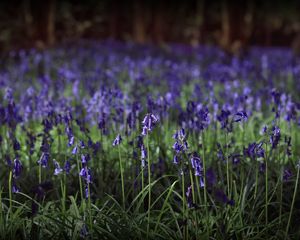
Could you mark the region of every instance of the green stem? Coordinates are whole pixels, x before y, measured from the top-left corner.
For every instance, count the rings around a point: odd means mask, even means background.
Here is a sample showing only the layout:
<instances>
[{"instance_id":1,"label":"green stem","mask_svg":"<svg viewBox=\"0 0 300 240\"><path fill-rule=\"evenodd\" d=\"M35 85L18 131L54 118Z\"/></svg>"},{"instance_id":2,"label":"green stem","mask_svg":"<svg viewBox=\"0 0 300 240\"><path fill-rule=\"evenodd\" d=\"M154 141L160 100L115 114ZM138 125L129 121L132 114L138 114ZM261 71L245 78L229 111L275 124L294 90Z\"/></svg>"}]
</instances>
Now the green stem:
<instances>
[{"instance_id":1,"label":"green stem","mask_svg":"<svg viewBox=\"0 0 300 240\"><path fill-rule=\"evenodd\" d=\"M229 165L228 152L227 135L227 131L225 134L225 146L226 150L225 154L226 158L226 169L227 185L227 194L230 199L230 187L229 172Z\"/></svg>"},{"instance_id":2,"label":"green stem","mask_svg":"<svg viewBox=\"0 0 300 240\"><path fill-rule=\"evenodd\" d=\"M9 204L10 208L9 212L12 213L12 172L10 169L9 176Z\"/></svg>"},{"instance_id":3,"label":"green stem","mask_svg":"<svg viewBox=\"0 0 300 240\"><path fill-rule=\"evenodd\" d=\"M82 185L82 180L80 175L79 178L79 185L81 198L81 202L84 203L84 199ZM78 157L78 153L77 152L76 157L77 166L78 174L79 174L81 170L81 164Z\"/></svg>"},{"instance_id":4,"label":"green stem","mask_svg":"<svg viewBox=\"0 0 300 240\"><path fill-rule=\"evenodd\" d=\"M292 214L293 209L296 197L298 185L299 178L300 166L297 166L297 173L295 185L294 190L292 202L289 215L288 221L286 229L285 239L289 238L288 237L288 233L290 225Z\"/></svg>"},{"instance_id":5,"label":"green stem","mask_svg":"<svg viewBox=\"0 0 300 240\"><path fill-rule=\"evenodd\" d=\"M39 163L38 172L39 180L39 184L41 184L42 180L42 169L41 162ZM43 153L41 158L43 158L44 153Z\"/></svg>"},{"instance_id":6,"label":"green stem","mask_svg":"<svg viewBox=\"0 0 300 240\"><path fill-rule=\"evenodd\" d=\"M182 208L183 220L184 221L186 217L185 214L185 208L186 204L185 195L185 184L184 169L181 171L183 171L182 174L182 200L183 204ZM183 231L183 239L185 239L186 235L186 227L184 224Z\"/></svg>"},{"instance_id":7,"label":"green stem","mask_svg":"<svg viewBox=\"0 0 300 240\"><path fill-rule=\"evenodd\" d=\"M149 138L149 131L147 134L147 151L148 167L148 183L149 187L148 198L148 216L147 233L147 239L149 239L150 222L150 216L151 200L151 168L150 155Z\"/></svg>"},{"instance_id":8,"label":"green stem","mask_svg":"<svg viewBox=\"0 0 300 240\"><path fill-rule=\"evenodd\" d=\"M266 226L268 223L268 161L266 157L265 164L265 216Z\"/></svg>"},{"instance_id":9,"label":"green stem","mask_svg":"<svg viewBox=\"0 0 300 240\"><path fill-rule=\"evenodd\" d=\"M120 145L118 145L119 160L119 164L121 176L121 180L122 196L122 204L124 210L125 208L125 197L124 182L123 169L122 164L121 153L120 149Z\"/></svg>"},{"instance_id":10,"label":"green stem","mask_svg":"<svg viewBox=\"0 0 300 240\"><path fill-rule=\"evenodd\" d=\"M90 227L91 229L93 228L92 219L91 204L90 188L90 184L88 183L87 183L88 189L88 202L89 216Z\"/></svg>"},{"instance_id":11,"label":"green stem","mask_svg":"<svg viewBox=\"0 0 300 240\"><path fill-rule=\"evenodd\" d=\"M258 162L256 158L255 160L255 164L256 162L255 169L256 172L255 177L255 187L254 194L254 198L255 200L257 195L258 181L258 172L259 174L258 167Z\"/></svg>"}]
</instances>

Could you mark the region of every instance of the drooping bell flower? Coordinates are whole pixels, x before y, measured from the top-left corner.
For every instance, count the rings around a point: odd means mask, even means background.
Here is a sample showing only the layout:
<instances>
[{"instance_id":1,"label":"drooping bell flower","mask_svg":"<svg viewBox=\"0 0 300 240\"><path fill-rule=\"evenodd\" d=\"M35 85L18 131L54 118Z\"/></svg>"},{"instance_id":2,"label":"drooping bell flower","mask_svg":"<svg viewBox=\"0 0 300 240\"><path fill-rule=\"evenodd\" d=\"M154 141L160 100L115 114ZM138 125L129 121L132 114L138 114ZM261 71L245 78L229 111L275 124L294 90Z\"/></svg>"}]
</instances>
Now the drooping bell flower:
<instances>
[{"instance_id":1,"label":"drooping bell flower","mask_svg":"<svg viewBox=\"0 0 300 240\"><path fill-rule=\"evenodd\" d=\"M112 146L116 146L120 144L121 144L122 140L122 138L120 134L118 134L116 138L114 140L112 144Z\"/></svg>"},{"instance_id":2,"label":"drooping bell flower","mask_svg":"<svg viewBox=\"0 0 300 240\"><path fill-rule=\"evenodd\" d=\"M144 136L148 134L148 132L152 131L153 128L158 121L158 119L154 114L150 113L146 114L142 122L143 127L142 134L143 136L144 134Z\"/></svg>"},{"instance_id":3,"label":"drooping bell flower","mask_svg":"<svg viewBox=\"0 0 300 240\"><path fill-rule=\"evenodd\" d=\"M21 150L19 149L21 148L20 144L16 138L13 142L13 147L15 151Z\"/></svg>"},{"instance_id":4,"label":"drooping bell flower","mask_svg":"<svg viewBox=\"0 0 300 240\"><path fill-rule=\"evenodd\" d=\"M62 173L63 169L61 168L59 163L55 160L53 160L54 166L55 166L54 175L60 175L58 174Z\"/></svg>"},{"instance_id":5,"label":"drooping bell flower","mask_svg":"<svg viewBox=\"0 0 300 240\"><path fill-rule=\"evenodd\" d=\"M71 165L69 160L66 160L64 166L64 171L68 174L69 174L71 169Z\"/></svg>"},{"instance_id":6,"label":"drooping bell flower","mask_svg":"<svg viewBox=\"0 0 300 240\"><path fill-rule=\"evenodd\" d=\"M92 182L91 172L89 168L86 166L82 168L79 174L86 182L87 184Z\"/></svg>"},{"instance_id":7,"label":"drooping bell flower","mask_svg":"<svg viewBox=\"0 0 300 240\"><path fill-rule=\"evenodd\" d=\"M77 154L78 150L78 146L76 144L72 151L72 154L75 155Z\"/></svg>"},{"instance_id":8,"label":"drooping bell flower","mask_svg":"<svg viewBox=\"0 0 300 240\"><path fill-rule=\"evenodd\" d=\"M272 146L273 149L275 149L279 143L281 135L280 128L278 126L274 126L272 129L272 130L270 138L270 142Z\"/></svg>"},{"instance_id":9,"label":"drooping bell flower","mask_svg":"<svg viewBox=\"0 0 300 240\"><path fill-rule=\"evenodd\" d=\"M14 178L18 178L21 174L23 167L21 161L20 162L19 158L16 158L14 161L13 170L13 174Z\"/></svg>"},{"instance_id":10,"label":"drooping bell flower","mask_svg":"<svg viewBox=\"0 0 300 240\"><path fill-rule=\"evenodd\" d=\"M194 169L195 175L196 176L202 176L203 170L202 162L200 157L195 154L194 153L190 160L191 162L192 168Z\"/></svg>"},{"instance_id":11,"label":"drooping bell flower","mask_svg":"<svg viewBox=\"0 0 300 240\"><path fill-rule=\"evenodd\" d=\"M247 148L244 149L244 155L248 156L249 158L253 159L261 157L264 157L264 153L265 153L264 149L262 148L263 142L261 142L257 144L254 142L255 143L250 143Z\"/></svg>"},{"instance_id":12,"label":"drooping bell flower","mask_svg":"<svg viewBox=\"0 0 300 240\"><path fill-rule=\"evenodd\" d=\"M48 166L49 157L50 157L49 153L43 153L41 157L37 162L39 164L44 168L47 168Z\"/></svg>"},{"instance_id":13,"label":"drooping bell flower","mask_svg":"<svg viewBox=\"0 0 300 240\"><path fill-rule=\"evenodd\" d=\"M192 195L192 186L190 185L187 190L186 192L186 196L188 208L192 208L194 205Z\"/></svg>"},{"instance_id":14,"label":"drooping bell flower","mask_svg":"<svg viewBox=\"0 0 300 240\"><path fill-rule=\"evenodd\" d=\"M236 113L233 117L233 122L236 122L247 121L248 117L247 113L244 111L240 111Z\"/></svg>"},{"instance_id":15,"label":"drooping bell flower","mask_svg":"<svg viewBox=\"0 0 300 240\"><path fill-rule=\"evenodd\" d=\"M90 155L88 154L82 154L81 157L82 164L87 164L87 163L90 159Z\"/></svg>"},{"instance_id":16,"label":"drooping bell flower","mask_svg":"<svg viewBox=\"0 0 300 240\"><path fill-rule=\"evenodd\" d=\"M147 157L147 152L143 144L141 146L141 165L143 169L146 165L147 163L146 159Z\"/></svg>"},{"instance_id":17,"label":"drooping bell flower","mask_svg":"<svg viewBox=\"0 0 300 240\"><path fill-rule=\"evenodd\" d=\"M283 173L283 181L286 182L292 177L292 173L290 169L285 169Z\"/></svg>"}]
</instances>

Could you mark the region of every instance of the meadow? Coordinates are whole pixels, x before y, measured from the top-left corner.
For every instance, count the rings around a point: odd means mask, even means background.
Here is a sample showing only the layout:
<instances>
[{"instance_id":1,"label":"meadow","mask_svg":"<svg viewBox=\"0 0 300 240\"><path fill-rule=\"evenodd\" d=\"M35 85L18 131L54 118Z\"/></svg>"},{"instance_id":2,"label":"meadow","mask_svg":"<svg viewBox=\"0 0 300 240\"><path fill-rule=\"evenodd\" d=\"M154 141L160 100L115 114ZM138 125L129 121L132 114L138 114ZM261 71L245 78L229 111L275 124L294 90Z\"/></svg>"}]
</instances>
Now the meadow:
<instances>
[{"instance_id":1,"label":"meadow","mask_svg":"<svg viewBox=\"0 0 300 240\"><path fill-rule=\"evenodd\" d=\"M253 47L239 56L233 56L214 46L191 47L176 44L159 47L106 41L102 42L81 41L77 43L63 44L43 51L29 50L12 51L0 58L0 235L1 239L198 239L300 239L300 189L299 185L300 157L300 58L287 48L265 48Z\"/></svg>"}]
</instances>

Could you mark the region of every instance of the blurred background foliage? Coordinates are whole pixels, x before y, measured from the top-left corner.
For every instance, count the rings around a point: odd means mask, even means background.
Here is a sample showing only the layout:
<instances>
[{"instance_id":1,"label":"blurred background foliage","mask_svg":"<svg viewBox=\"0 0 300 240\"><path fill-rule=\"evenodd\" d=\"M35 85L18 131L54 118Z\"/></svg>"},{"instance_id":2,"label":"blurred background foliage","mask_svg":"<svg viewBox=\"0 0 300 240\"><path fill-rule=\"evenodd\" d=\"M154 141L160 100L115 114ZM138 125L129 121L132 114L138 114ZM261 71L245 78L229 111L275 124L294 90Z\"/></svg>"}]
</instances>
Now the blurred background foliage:
<instances>
[{"instance_id":1,"label":"blurred background foliage","mask_svg":"<svg viewBox=\"0 0 300 240\"><path fill-rule=\"evenodd\" d=\"M198 0L181 1L163 0L144 1L140 0L97 0L75 1L43 0L0 1L0 51L5 52L12 49L29 48L44 48L65 41L72 41L84 38L91 39L105 39L109 38L118 40L145 43L163 44L169 42L187 43L192 45L207 44L216 44L231 52L235 52L253 45L270 46L285 46L292 47L298 52L300 48L300 1L295 0L285 1L274 0L270 1L253 1L249 0L241 1L234 0L220 1Z\"/></svg>"}]
</instances>

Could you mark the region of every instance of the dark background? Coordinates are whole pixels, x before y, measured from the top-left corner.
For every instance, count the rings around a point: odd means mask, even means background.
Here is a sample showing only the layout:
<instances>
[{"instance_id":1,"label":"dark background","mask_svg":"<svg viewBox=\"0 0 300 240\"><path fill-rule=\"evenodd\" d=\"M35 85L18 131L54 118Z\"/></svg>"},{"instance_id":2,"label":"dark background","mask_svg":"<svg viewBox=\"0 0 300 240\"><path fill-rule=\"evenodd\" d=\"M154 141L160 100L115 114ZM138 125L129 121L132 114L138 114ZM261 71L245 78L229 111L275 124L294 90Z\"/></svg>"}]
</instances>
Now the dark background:
<instances>
[{"instance_id":1,"label":"dark background","mask_svg":"<svg viewBox=\"0 0 300 240\"><path fill-rule=\"evenodd\" d=\"M184 43L193 45L206 44L216 44L229 51L234 52L252 45L269 46L284 46L291 47L298 51L300 47L300 1L253 1L249 0L241 1L228 1L192 0L181 1L161 0L146 1L138 0L126 0L122 1L114 0L63 1L55 0L23 0L17 1L0 1L0 51L4 52L11 49L30 48L44 48L67 41L75 41L79 39L112 39L142 43L162 44L170 42Z\"/></svg>"}]
</instances>

